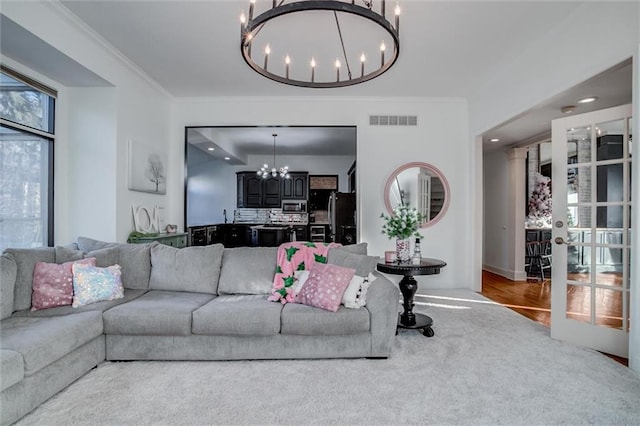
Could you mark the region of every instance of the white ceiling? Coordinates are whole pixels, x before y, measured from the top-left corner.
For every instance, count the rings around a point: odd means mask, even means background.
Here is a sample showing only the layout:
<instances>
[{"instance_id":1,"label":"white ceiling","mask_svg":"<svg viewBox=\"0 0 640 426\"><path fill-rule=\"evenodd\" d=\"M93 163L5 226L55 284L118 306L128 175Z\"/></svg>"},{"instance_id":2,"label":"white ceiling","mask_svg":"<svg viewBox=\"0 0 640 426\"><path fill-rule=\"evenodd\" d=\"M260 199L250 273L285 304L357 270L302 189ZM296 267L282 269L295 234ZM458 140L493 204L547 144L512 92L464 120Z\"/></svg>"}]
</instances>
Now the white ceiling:
<instances>
[{"instance_id":1,"label":"white ceiling","mask_svg":"<svg viewBox=\"0 0 640 426\"><path fill-rule=\"evenodd\" d=\"M502 67L516 58L539 38L558 26L581 5L581 1L455 1L401 0L401 47L398 61L388 72L376 79L356 86L337 89L312 89L289 86L274 82L257 74L245 64L240 52L240 12L248 10L249 0L151 0L141 1L61 0L62 4L81 19L101 37L120 51L174 97L265 96L470 97ZM549 132L551 119L562 116L558 109L586 95L599 96L599 102L580 107L575 113L631 102L631 62L557 96L485 134L486 140L496 136L502 140L498 144L485 143L485 150L523 142ZM325 51L319 48L311 52L320 64L336 61L335 23L302 21L289 23L286 31L269 35L272 52L270 66L279 66L276 53L282 55L287 41L301 39L302 33L319 34L335 41ZM358 22L344 21L343 28L348 51L375 46L367 58L375 58L379 40L366 39L351 41L351 36L359 31ZM295 72L307 66L306 53L292 53ZM270 6L272 0L257 0L255 16ZM20 37L8 38L3 27L2 54L10 50L4 39L20 41ZM395 2L387 1L389 17ZM351 62L351 69L358 68L357 58ZM41 71L52 64L40 63ZM308 152L315 148L310 144Z\"/></svg>"}]
</instances>

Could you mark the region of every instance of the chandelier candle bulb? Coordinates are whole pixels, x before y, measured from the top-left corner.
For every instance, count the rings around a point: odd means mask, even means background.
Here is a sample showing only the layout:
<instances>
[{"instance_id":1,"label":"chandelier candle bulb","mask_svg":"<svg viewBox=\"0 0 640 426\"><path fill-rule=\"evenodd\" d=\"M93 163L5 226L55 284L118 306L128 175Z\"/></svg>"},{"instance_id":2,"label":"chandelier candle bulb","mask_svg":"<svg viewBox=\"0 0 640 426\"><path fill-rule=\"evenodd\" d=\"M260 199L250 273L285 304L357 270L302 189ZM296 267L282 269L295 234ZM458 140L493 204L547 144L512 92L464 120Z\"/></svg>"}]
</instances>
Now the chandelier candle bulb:
<instances>
[{"instance_id":1,"label":"chandelier candle bulb","mask_svg":"<svg viewBox=\"0 0 640 426\"><path fill-rule=\"evenodd\" d=\"M336 81L339 81L340 79L340 67L341 65L339 60L337 58L335 62L336 70Z\"/></svg>"},{"instance_id":2,"label":"chandelier candle bulb","mask_svg":"<svg viewBox=\"0 0 640 426\"><path fill-rule=\"evenodd\" d=\"M399 33L399 18L401 10L398 4L397 4L395 8L395 28L397 33Z\"/></svg>"},{"instance_id":3,"label":"chandelier candle bulb","mask_svg":"<svg viewBox=\"0 0 640 426\"><path fill-rule=\"evenodd\" d=\"M314 82L315 78L315 69L316 63L314 58L312 58L311 61L311 82Z\"/></svg>"},{"instance_id":4,"label":"chandelier candle bulb","mask_svg":"<svg viewBox=\"0 0 640 426\"><path fill-rule=\"evenodd\" d=\"M286 78L289 78L289 66L291 61L289 56L288 54L285 58L285 63L286 67L285 68Z\"/></svg>"},{"instance_id":5,"label":"chandelier candle bulb","mask_svg":"<svg viewBox=\"0 0 640 426\"><path fill-rule=\"evenodd\" d=\"M384 66L385 60L385 51L386 47L383 40L380 46L381 58L381 67Z\"/></svg>"},{"instance_id":6,"label":"chandelier candle bulb","mask_svg":"<svg viewBox=\"0 0 640 426\"><path fill-rule=\"evenodd\" d=\"M267 44L265 48L264 68L266 70L267 70L268 64L268 58L271 51L270 48L271 47Z\"/></svg>"},{"instance_id":7,"label":"chandelier candle bulb","mask_svg":"<svg viewBox=\"0 0 640 426\"><path fill-rule=\"evenodd\" d=\"M361 64L361 77L364 76L365 65L366 57L364 53L363 52L360 58Z\"/></svg>"},{"instance_id":8,"label":"chandelier candle bulb","mask_svg":"<svg viewBox=\"0 0 640 426\"><path fill-rule=\"evenodd\" d=\"M242 12L239 19L240 19L241 27L241 37L245 31L246 17L243 10Z\"/></svg>"},{"instance_id":9,"label":"chandelier candle bulb","mask_svg":"<svg viewBox=\"0 0 640 426\"><path fill-rule=\"evenodd\" d=\"M248 19L249 21L252 20L253 16L255 1L256 0L250 0L249 15Z\"/></svg>"}]
</instances>

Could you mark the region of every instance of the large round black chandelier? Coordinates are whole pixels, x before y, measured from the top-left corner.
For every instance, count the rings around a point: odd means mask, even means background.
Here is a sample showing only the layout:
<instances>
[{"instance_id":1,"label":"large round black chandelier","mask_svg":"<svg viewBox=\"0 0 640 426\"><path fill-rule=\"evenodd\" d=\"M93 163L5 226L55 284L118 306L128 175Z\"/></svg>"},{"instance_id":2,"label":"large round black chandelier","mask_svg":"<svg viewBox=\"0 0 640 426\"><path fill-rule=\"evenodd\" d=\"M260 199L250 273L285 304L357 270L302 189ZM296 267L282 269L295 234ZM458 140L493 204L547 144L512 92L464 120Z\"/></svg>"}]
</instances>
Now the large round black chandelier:
<instances>
[{"instance_id":1,"label":"large round black chandelier","mask_svg":"<svg viewBox=\"0 0 640 426\"><path fill-rule=\"evenodd\" d=\"M374 0L302 0L286 3L282 0L263 1L256 6L256 0L250 0L248 16L243 11L240 17L241 27L241 52L245 61L253 70L270 79L288 85L313 88L334 88L354 85L377 78L393 66L399 56L399 24L400 6L396 4L392 11L387 11L386 0L378 0L374 6ZM268 39L279 26L286 27L285 36L273 42ZM303 19L318 26L319 31L307 30L299 31ZM254 9L265 6L266 10L254 17ZM387 13L395 17L394 24L387 20ZM362 28L367 31L365 35L353 34ZM371 32L380 33L371 37ZM330 51L328 56L319 56ZM357 38L359 45L354 47Z\"/></svg>"}]
</instances>

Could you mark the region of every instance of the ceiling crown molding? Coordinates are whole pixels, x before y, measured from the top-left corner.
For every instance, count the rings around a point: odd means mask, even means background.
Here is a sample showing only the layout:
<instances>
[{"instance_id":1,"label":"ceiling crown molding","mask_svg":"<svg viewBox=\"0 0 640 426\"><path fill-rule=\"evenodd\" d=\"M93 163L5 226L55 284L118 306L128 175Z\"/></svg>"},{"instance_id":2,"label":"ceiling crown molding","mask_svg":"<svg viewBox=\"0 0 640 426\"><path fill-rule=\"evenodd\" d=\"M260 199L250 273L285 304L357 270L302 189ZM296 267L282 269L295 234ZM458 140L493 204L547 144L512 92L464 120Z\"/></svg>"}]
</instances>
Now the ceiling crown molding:
<instances>
[{"instance_id":1,"label":"ceiling crown molding","mask_svg":"<svg viewBox=\"0 0 640 426\"><path fill-rule=\"evenodd\" d=\"M120 51L103 38L103 37L71 11L58 0L52 0L47 2L51 9L76 28L98 44L109 54L115 59L146 81L168 99L174 101L175 97L169 93L166 89L139 67Z\"/></svg>"}]
</instances>

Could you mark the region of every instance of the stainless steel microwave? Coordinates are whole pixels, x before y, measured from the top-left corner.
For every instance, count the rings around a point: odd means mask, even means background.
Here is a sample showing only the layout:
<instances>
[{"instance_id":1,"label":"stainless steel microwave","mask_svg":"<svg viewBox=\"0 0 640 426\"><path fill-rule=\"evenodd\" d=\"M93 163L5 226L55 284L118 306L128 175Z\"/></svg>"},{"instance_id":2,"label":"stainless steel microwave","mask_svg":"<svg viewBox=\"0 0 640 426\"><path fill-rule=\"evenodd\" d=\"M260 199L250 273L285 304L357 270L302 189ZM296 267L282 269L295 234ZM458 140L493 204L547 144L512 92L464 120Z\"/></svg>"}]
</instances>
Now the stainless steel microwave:
<instances>
[{"instance_id":1,"label":"stainless steel microwave","mask_svg":"<svg viewBox=\"0 0 640 426\"><path fill-rule=\"evenodd\" d=\"M307 213L307 200L283 200L281 208L283 213Z\"/></svg>"}]
</instances>

